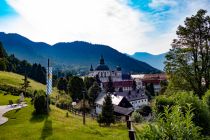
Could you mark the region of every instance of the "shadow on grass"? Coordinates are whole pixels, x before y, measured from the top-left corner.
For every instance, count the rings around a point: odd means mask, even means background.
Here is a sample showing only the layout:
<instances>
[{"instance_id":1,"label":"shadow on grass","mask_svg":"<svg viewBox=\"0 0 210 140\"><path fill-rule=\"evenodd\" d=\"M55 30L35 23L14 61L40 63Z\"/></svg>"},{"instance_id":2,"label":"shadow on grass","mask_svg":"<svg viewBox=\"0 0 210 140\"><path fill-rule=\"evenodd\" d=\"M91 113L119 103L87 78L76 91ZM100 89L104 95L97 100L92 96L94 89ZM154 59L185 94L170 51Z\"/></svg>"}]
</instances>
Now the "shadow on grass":
<instances>
[{"instance_id":1,"label":"shadow on grass","mask_svg":"<svg viewBox=\"0 0 210 140\"><path fill-rule=\"evenodd\" d=\"M32 112L32 116L30 120L30 122L34 123L39 122L41 122L45 120L48 116L47 114L37 114L34 112Z\"/></svg>"},{"instance_id":2,"label":"shadow on grass","mask_svg":"<svg viewBox=\"0 0 210 140\"><path fill-rule=\"evenodd\" d=\"M16 109L15 112L16 113L20 111L20 109Z\"/></svg>"},{"instance_id":3,"label":"shadow on grass","mask_svg":"<svg viewBox=\"0 0 210 140\"><path fill-rule=\"evenodd\" d=\"M53 134L52 127L52 120L51 120L47 117L45 120L41 135L41 139L44 140L48 137L52 135Z\"/></svg>"}]
</instances>

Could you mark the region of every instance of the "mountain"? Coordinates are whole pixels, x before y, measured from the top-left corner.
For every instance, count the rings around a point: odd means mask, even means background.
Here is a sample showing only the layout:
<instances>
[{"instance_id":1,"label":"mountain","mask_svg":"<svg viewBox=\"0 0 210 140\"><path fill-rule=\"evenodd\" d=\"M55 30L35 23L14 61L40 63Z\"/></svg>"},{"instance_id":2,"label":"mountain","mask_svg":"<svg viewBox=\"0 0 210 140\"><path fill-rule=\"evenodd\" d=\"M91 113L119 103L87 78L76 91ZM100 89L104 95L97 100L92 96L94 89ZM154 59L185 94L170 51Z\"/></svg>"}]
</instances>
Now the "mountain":
<instances>
[{"instance_id":1,"label":"mountain","mask_svg":"<svg viewBox=\"0 0 210 140\"><path fill-rule=\"evenodd\" d=\"M47 58L50 58L54 66L57 66L57 68L61 68L63 66L67 66L68 68L81 67L86 69L84 70L89 70L91 63L95 68L99 62L100 55L104 55L105 63L113 69L117 66L121 66L124 72L143 73L148 73L161 72L144 62L139 61L119 52L111 47L105 45L93 44L87 42L79 41L64 43L64 42L51 45L41 42L34 42L18 34L11 33L7 34L0 31L0 40L3 44L6 50L9 54L13 54L20 59L25 59L32 63L37 62L42 64L46 66Z\"/></svg>"},{"instance_id":2,"label":"mountain","mask_svg":"<svg viewBox=\"0 0 210 140\"><path fill-rule=\"evenodd\" d=\"M145 62L154 67L158 69L162 70L164 69L164 65L165 57L166 53L158 54L160 55L155 55L145 52L137 52L132 55L129 55L132 57L140 61L141 61Z\"/></svg>"}]
</instances>

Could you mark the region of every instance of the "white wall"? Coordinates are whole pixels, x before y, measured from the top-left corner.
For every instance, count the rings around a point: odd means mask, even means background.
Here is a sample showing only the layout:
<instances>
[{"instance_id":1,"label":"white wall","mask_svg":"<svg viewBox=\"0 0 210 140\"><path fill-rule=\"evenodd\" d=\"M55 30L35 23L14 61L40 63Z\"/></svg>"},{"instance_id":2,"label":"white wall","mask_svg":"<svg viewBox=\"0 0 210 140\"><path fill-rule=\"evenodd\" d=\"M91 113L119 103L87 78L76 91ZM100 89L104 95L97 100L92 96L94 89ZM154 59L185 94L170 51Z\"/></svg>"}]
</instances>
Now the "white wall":
<instances>
[{"instance_id":1,"label":"white wall","mask_svg":"<svg viewBox=\"0 0 210 140\"><path fill-rule=\"evenodd\" d=\"M96 114L100 114L102 111L102 106L97 104L96 105Z\"/></svg>"},{"instance_id":2,"label":"white wall","mask_svg":"<svg viewBox=\"0 0 210 140\"><path fill-rule=\"evenodd\" d=\"M144 105L148 105L148 99L143 99L139 100L131 101L130 102L134 108L134 109L138 109L142 106Z\"/></svg>"}]
</instances>

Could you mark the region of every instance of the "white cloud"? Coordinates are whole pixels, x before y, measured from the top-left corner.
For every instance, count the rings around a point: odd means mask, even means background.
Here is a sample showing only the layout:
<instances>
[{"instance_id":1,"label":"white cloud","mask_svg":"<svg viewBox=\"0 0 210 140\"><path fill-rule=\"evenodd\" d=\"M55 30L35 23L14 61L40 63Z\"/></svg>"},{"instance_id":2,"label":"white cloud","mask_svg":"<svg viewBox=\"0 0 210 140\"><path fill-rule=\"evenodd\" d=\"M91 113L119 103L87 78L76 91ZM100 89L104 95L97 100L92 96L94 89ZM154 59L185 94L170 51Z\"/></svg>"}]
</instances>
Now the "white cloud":
<instances>
[{"instance_id":1,"label":"white cloud","mask_svg":"<svg viewBox=\"0 0 210 140\"><path fill-rule=\"evenodd\" d=\"M122 52L132 53L139 50L144 47L142 46L150 39L143 34L153 31L154 29L150 24L141 20L144 18L144 15L128 6L125 2L120 1L116 0L75 0L15 0L8 0L9 4L20 14L19 18L14 21L9 28L10 29L6 28L7 32L16 32L26 36L33 40L38 41L45 41L51 44L62 41L69 42L69 41L82 40L94 43L104 44L109 45L114 48Z\"/></svg>"},{"instance_id":2,"label":"white cloud","mask_svg":"<svg viewBox=\"0 0 210 140\"><path fill-rule=\"evenodd\" d=\"M175 0L152 0L151 4L150 2L149 5L151 8L160 8L166 6L172 6L170 7L175 6L177 5L177 1Z\"/></svg>"},{"instance_id":3,"label":"white cloud","mask_svg":"<svg viewBox=\"0 0 210 140\"><path fill-rule=\"evenodd\" d=\"M186 5L180 5L183 7L177 8L180 3L175 3L174 0L153 0L149 6L156 8L161 7L164 5L169 5L176 8L158 15L149 14L133 8L127 5L129 0L6 0L17 12L19 16L15 18L5 20L0 22L0 29L1 31L18 33L27 37L35 41L42 41L51 44L59 42L69 42L77 40L81 40L95 43L108 45L122 52L131 54L138 51L144 51L156 54L168 51L170 47L170 44L175 35L176 28L178 24L182 24L186 15L196 14L194 13L198 8L205 7L208 0L202 0L193 2ZM166 22L159 17L166 14L170 14L170 16L175 17ZM156 22L161 25L169 27L166 31L162 31L162 29L156 26ZM154 22L154 18L159 19Z\"/></svg>"}]
</instances>

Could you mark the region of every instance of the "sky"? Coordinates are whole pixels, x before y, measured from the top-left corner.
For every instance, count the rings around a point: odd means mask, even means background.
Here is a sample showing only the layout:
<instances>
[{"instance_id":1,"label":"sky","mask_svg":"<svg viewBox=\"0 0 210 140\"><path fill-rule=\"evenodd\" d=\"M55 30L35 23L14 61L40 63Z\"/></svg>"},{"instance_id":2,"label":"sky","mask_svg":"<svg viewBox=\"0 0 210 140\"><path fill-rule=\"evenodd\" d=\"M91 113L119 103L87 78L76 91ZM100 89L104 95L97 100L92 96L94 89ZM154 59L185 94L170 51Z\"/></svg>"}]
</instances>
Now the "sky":
<instances>
[{"instance_id":1,"label":"sky","mask_svg":"<svg viewBox=\"0 0 210 140\"><path fill-rule=\"evenodd\" d=\"M136 52L146 52L154 54L158 54L166 52L171 48L170 44L175 37L176 39L176 32L178 25L183 25L185 18L195 14L200 9L209 10L210 4L210 0L0 0L0 32L13 33L18 33L28 38L33 41L40 42L45 42L52 45L59 42L86 41L95 44L102 44L107 45L123 53L132 54Z\"/></svg>"}]
</instances>

